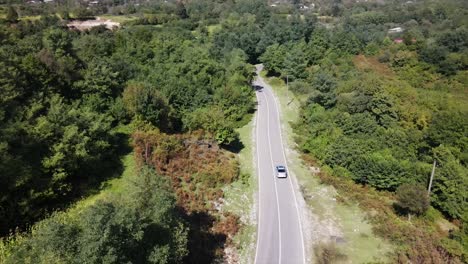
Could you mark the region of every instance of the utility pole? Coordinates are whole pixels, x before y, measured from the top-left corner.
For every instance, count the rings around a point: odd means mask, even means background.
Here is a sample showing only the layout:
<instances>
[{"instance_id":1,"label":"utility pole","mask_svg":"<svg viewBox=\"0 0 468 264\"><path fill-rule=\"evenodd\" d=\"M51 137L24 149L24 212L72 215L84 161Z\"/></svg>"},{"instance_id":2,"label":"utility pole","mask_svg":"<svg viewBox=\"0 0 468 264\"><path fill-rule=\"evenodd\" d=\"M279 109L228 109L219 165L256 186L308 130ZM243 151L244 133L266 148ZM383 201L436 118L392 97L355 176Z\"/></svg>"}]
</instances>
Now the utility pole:
<instances>
[{"instance_id":1,"label":"utility pole","mask_svg":"<svg viewBox=\"0 0 468 264\"><path fill-rule=\"evenodd\" d=\"M288 93L289 88L288 87L288 75L286 75L286 94L287 100L289 100Z\"/></svg>"},{"instance_id":2,"label":"utility pole","mask_svg":"<svg viewBox=\"0 0 468 264\"><path fill-rule=\"evenodd\" d=\"M433 166L430 178L428 189L428 196L430 196L431 189L434 175L435 173L436 163L436 159L434 159Z\"/></svg>"}]
</instances>

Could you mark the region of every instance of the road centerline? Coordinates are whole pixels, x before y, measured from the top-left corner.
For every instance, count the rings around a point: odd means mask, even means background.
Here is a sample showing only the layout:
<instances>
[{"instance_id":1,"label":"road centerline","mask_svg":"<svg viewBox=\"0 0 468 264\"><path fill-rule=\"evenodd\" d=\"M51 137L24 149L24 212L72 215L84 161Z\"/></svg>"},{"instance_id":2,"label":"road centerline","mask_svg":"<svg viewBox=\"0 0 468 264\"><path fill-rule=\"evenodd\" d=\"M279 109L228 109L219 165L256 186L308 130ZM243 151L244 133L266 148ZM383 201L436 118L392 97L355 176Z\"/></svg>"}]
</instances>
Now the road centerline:
<instances>
[{"instance_id":1,"label":"road centerline","mask_svg":"<svg viewBox=\"0 0 468 264\"><path fill-rule=\"evenodd\" d=\"M288 176L291 189L292 190L295 202L296 211L298 219L299 227L301 238L302 255L303 255L302 259L304 264L306 263L305 254L304 237L302 227L302 223L299 211L296 193L291 177L289 177ZM279 103L272 91L271 94L276 104L276 115L278 123L279 128L280 140L283 158L287 168L289 169L288 162L287 158L286 158L282 132L280 115L279 110Z\"/></svg>"},{"instance_id":2,"label":"road centerline","mask_svg":"<svg viewBox=\"0 0 468 264\"><path fill-rule=\"evenodd\" d=\"M295 191L296 181L288 175L289 179L280 179L276 177L275 165L288 165L281 128L281 119L278 101L271 88L259 74L262 65L257 65L257 77L254 82L254 87L262 87L256 90L257 108L255 124L257 129L255 133L256 140L257 170L259 187L258 192L259 201L257 205L259 209L257 226L258 230L254 264L272 264L277 263L286 264L304 264L306 259L301 218L298 201L299 195Z\"/></svg>"},{"instance_id":3,"label":"road centerline","mask_svg":"<svg viewBox=\"0 0 468 264\"><path fill-rule=\"evenodd\" d=\"M273 174L274 179L273 180L275 188L276 204L277 206L278 220L279 250L279 263L281 263L282 251L282 245L281 224L281 218L280 211L279 198L277 185L276 178ZM272 154L270 130L270 110L268 100L265 94L261 94L264 96L267 109L267 134L270 158L271 163L271 167L274 168L274 163Z\"/></svg>"},{"instance_id":4,"label":"road centerline","mask_svg":"<svg viewBox=\"0 0 468 264\"><path fill-rule=\"evenodd\" d=\"M259 193L258 202L258 210L257 231L257 240L254 263L258 263L258 256L260 236L261 213L262 212L261 207L261 200L262 200L260 196L261 192L260 175L260 159L258 142L259 128L259 116L258 112L259 112L260 99L258 95L258 93L256 93L257 103L257 113L255 117L255 126L256 138L255 145L257 157L257 173L258 195Z\"/></svg>"}]
</instances>

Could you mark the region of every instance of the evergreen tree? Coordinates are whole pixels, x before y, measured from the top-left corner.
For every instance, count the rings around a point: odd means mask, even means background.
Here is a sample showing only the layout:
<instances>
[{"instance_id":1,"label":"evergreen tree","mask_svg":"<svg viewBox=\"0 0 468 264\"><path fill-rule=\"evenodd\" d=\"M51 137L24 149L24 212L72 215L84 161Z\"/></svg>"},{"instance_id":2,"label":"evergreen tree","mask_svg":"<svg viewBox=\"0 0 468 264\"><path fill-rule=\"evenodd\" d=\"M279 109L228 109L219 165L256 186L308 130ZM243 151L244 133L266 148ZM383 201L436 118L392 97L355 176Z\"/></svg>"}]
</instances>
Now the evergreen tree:
<instances>
[{"instance_id":1,"label":"evergreen tree","mask_svg":"<svg viewBox=\"0 0 468 264\"><path fill-rule=\"evenodd\" d=\"M6 16L6 20L12 23L14 23L18 21L19 16L17 12L13 6L8 6L8 8Z\"/></svg>"},{"instance_id":2,"label":"evergreen tree","mask_svg":"<svg viewBox=\"0 0 468 264\"><path fill-rule=\"evenodd\" d=\"M424 213L429 207L429 198L426 189L420 185L410 184L403 184L398 188L396 192L397 198L397 205L405 211L408 215L413 214L420 215Z\"/></svg>"}]
</instances>

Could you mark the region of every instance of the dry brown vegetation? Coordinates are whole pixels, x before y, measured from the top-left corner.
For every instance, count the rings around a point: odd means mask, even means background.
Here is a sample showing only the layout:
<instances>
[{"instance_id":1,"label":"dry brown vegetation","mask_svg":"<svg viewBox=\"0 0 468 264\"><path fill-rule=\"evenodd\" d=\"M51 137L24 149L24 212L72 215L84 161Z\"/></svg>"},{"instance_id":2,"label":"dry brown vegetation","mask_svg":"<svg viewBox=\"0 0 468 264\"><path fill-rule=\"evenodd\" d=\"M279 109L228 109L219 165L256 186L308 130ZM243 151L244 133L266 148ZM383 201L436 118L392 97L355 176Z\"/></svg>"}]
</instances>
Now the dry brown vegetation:
<instances>
[{"instance_id":1,"label":"dry brown vegetation","mask_svg":"<svg viewBox=\"0 0 468 264\"><path fill-rule=\"evenodd\" d=\"M371 187L357 184L350 179L333 175L325 171L316 174L323 183L334 186L337 190L339 196L337 200L343 203L351 202L358 202L360 207L369 212L368 218L373 225L373 231L378 235L390 241L397 246L393 261L399 263L461 263L460 256L446 248L444 241L448 234L447 230L435 222L423 217L413 218L410 222L405 215L398 215L395 211L393 207L395 200L394 194L383 191L378 191ZM309 156L303 154L303 159L310 165L317 166L317 161Z\"/></svg>"},{"instance_id":2,"label":"dry brown vegetation","mask_svg":"<svg viewBox=\"0 0 468 264\"><path fill-rule=\"evenodd\" d=\"M362 71L374 71L383 76L389 77L393 77L395 75L394 74L393 70L389 68L386 64L380 63L377 58L373 57L367 57L364 55L358 55L354 57L353 62L357 69L361 70Z\"/></svg>"},{"instance_id":3,"label":"dry brown vegetation","mask_svg":"<svg viewBox=\"0 0 468 264\"><path fill-rule=\"evenodd\" d=\"M149 131L138 131L133 134L133 141L136 158L139 165L147 164L155 168L159 174L170 178L177 199L177 203L190 226L189 245L190 254L186 260L190 263L207 263L222 257L225 244L230 243L232 238L240 228L238 216L227 213L220 213L215 204L220 202L223 195L222 187L234 181L239 176L238 165L235 155L219 147L215 141L210 139L210 135L200 131L190 134L184 134L168 135L155 130Z\"/></svg>"},{"instance_id":4,"label":"dry brown vegetation","mask_svg":"<svg viewBox=\"0 0 468 264\"><path fill-rule=\"evenodd\" d=\"M340 251L337 247L335 243L329 242L331 243L321 243L314 247L314 252L316 259L316 263L321 264L329 264L346 261L347 257L342 253Z\"/></svg>"}]
</instances>

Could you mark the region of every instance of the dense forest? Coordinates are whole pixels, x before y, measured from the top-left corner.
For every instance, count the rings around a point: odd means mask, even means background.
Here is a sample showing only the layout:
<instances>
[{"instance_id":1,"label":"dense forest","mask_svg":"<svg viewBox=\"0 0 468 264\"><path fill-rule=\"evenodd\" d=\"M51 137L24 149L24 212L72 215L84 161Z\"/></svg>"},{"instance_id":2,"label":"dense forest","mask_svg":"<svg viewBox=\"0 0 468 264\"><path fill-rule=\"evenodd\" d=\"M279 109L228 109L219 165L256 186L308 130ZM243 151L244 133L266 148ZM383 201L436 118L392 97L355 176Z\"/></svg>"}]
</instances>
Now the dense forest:
<instances>
[{"instance_id":1,"label":"dense forest","mask_svg":"<svg viewBox=\"0 0 468 264\"><path fill-rule=\"evenodd\" d=\"M308 98L303 103L300 122L295 125L301 150L311 155L321 164L330 168L333 175L350 179L357 183L396 193L401 200L397 205L399 212L420 215L424 215L430 204L461 225L460 230L450 234L455 241L444 241L440 244L452 254L467 259L468 177L468 106L467 101L468 31L466 2L458 1L447 1L442 4L435 1L422 1L417 3L378 5L367 4L355 5L349 8L336 4L335 9L342 17L332 30L317 26L308 39L269 46L260 58L271 75L288 78L291 91L302 98ZM436 165L430 198L426 192L434 161ZM433 248L431 260L446 262L445 253L435 257L437 249ZM430 258L422 253L415 253L421 257ZM393 33L390 27L397 28Z\"/></svg>"},{"instance_id":2,"label":"dense forest","mask_svg":"<svg viewBox=\"0 0 468 264\"><path fill-rule=\"evenodd\" d=\"M251 83L254 73L252 64L263 63L268 75L288 81L288 87L301 101L301 120L294 125L300 150L339 177L395 195L399 198L395 211L422 218L435 208L456 225L456 229L429 244L426 251L402 247L398 261L460 262L468 260L468 106L467 102L468 66L468 9L464 0L436 1L387 1L359 3L341 0L271 4L261 0L191 1L102 1L90 7L88 2L24 3L12 1L1 5L0 28L0 212L0 235L8 238L0 246L6 263L31 262L100 263L207 263L222 258L222 248L238 227L235 215L216 215L211 202L223 196L222 187L239 178L238 164L232 153L242 148L236 129L248 122L255 108ZM127 195L116 195L92 205L72 217L58 213L78 200L95 192L106 179L117 177L124 169L120 158L133 150L138 168ZM101 26L82 31L67 28L68 21L108 15L132 16L114 31ZM425 192L434 161L436 168L430 198Z\"/></svg>"},{"instance_id":3,"label":"dense forest","mask_svg":"<svg viewBox=\"0 0 468 264\"><path fill-rule=\"evenodd\" d=\"M96 263L107 262L133 262L178 263L189 253L187 247L193 246L199 248L191 251L190 260L206 262L216 257L208 244L223 244L226 239L214 240L207 234L205 248L193 242L202 237L197 230L211 215L205 215L210 208L203 205L222 195L221 186L211 184L228 182L238 176L237 164L228 156L220 161L222 149L208 156L205 165L216 167L182 173L183 167L162 171L147 156L161 158L160 154L167 154L161 164L171 166L182 159L201 162L192 152L177 154L185 148L204 153L209 152L196 146L203 144L235 149L238 144L238 136L234 129L247 121L254 107L253 94L250 87L253 71L245 51L234 49L214 55L211 38L197 19L183 20L177 16L158 28L139 20L114 32L102 26L81 32L67 29L65 20L53 14L44 14L37 20L22 20L13 6L9 6L6 18L1 25L1 72L0 149L1 153L0 232L5 235L14 230L27 230L36 221L42 219L58 209L67 207L79 198L93 193L103 181L116 176L123 170L119 157L129 152L130 145L138 149L143 139L145 154L136 151L137 161L141 169L134 196L117 197L96 204L82 212L73 219L60 216L50 218L33 227L33 239L18 243L8 260L14 263L26 261L74 261L79 263L86 259ZM185 174L194 178L193 187L200 188L206 184L213 194L198 201L184 201L185 193L176 192L177 184ZM156 175L167 175L174 179L170 183L155 179ZM187 136L166 141L165 134L174 135L187 134ZM188 226L195 222L188 242ZM227 215L222 217L235 222L235 217ZM190 189L189 194L198 193L197 189ZM160 141L169 143L158 148ZM44 249L51 254L41 256ZM218 179L219 174L225 175L226 179ZM176 154L172 157L171 146ZM155 166L145 169L146 164ZM109 235L100 237L101 232Z\"/></svg>"}]
</instances>

